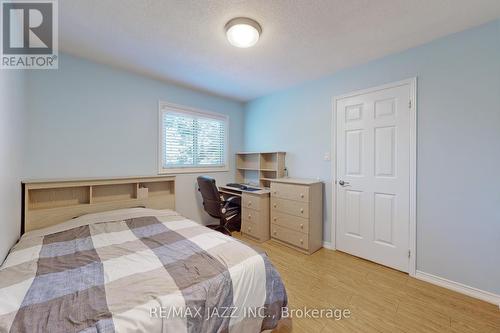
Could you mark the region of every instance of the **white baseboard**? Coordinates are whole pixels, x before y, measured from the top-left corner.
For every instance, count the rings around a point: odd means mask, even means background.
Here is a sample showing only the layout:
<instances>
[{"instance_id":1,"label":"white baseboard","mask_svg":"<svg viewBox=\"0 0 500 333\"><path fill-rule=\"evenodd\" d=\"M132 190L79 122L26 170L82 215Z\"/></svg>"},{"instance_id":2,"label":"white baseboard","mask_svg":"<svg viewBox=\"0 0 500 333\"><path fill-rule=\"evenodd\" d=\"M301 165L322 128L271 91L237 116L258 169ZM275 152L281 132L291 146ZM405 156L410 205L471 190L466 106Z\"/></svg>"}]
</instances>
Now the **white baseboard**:
<instances>
[{"instance_id":1,"label":"white baseboard","mask_svg":"<svg viewBox=\"0 0 500 333\"><path fill-rule=\"evenodd\" d=\"M465 285L461 283L452 281L444 278L420 271L417 270L415 276L416 278L439 286L461 293L484 301L500 306L500 296L490 292L481 290L476 288Z\"/></svg>"},{"instance_id":2,"label":"white baseboard","mask_svg":"<svg viewBox=\"0 0 500 333\"><path fill-rule=\"evenodd\" d=\"M331 242L323 241L323 246L324 248L333 250L333 247Z\"/></svg>"}]
</instances>

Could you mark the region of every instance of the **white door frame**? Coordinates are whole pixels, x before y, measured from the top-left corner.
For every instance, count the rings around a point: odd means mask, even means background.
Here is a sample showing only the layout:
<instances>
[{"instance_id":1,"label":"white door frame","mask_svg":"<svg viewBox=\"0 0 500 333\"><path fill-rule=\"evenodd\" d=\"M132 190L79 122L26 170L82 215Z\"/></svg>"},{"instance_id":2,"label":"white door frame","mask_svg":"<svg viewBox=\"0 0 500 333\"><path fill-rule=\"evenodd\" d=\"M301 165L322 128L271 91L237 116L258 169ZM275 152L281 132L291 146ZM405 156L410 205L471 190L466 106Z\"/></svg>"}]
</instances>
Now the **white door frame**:
<instances>
[{"instance_id":1,"label":"white door frame","mask_svg":"<svg viewBox=\"0 0 500 333\"><path fill-rule=\"evenodd\" d=\"M331 237L331 248L336 251L336 200L337 186L336 182L337 178L337 163L336 144L337 140L336 125L336 106L338 100L363 94L370 93L385 89L406 85L410 85L410 163L409 196L410 200L409 211L409 245L410 255L408 271L410 276L414 277L416 274L416 156L416 151L417 143L416 139L417 131L417 78L413 77L408 79L352 92L338 96L333 97L332 134L331 154L332 158L331 164L332 172L332 214Z\"/></svg>"}]
</instances>

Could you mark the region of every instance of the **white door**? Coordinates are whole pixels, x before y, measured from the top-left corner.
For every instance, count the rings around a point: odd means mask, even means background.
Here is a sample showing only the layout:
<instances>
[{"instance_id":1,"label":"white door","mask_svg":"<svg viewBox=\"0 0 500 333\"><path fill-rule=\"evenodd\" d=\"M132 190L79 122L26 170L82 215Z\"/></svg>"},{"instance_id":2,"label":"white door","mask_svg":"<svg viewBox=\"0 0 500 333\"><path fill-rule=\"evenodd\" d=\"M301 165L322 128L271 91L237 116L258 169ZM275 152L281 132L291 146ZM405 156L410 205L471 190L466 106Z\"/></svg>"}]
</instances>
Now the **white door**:
<instances>
[{"instance_id":1,"label":"white door","mask_svg":"<svg viewBox=\"0 0 500 333\"><path fill-rule=\"evenodd\" d=\"M410 133L411 85L406 83L336 99L336 150L337 154L336 217L336 249L406 272L409 270L410 172Z\"/></svg>"}]
</instances>

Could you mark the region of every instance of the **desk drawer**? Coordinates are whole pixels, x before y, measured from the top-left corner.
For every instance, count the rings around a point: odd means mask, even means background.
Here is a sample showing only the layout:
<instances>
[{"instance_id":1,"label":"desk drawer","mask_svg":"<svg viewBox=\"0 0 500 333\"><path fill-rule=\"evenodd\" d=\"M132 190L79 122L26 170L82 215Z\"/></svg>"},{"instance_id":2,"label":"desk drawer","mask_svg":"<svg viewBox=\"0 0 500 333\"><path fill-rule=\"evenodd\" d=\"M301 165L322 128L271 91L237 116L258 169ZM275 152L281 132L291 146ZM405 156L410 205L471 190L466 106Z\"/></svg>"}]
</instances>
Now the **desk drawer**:
<instances>
[{"instance_id":1,"label":"desk drawer","mask_svg":"<svg viewBox=\"0 0 500 333\"><path fill-rule=\"evenodd\" d=\"M285 199L305 202L309 202L309 188L308 186L289 184L275 183L271 183L271 196L274 197Z\"/></svg>"},{"instance_id":2,"label":"desk drawer","mask_svg":"<svg viewBox=\"0 0 500 333\"><path fill-rule=\"evenodd\" d=\"M251 221L249 222L258 223L260 220L260 212L252 209L248 209L244 208L243 210L242 208L242 220Z\"/></svg>"},{"instance_id":3,"label":"desk drawer","mask_svg":"<svg viewBox=\"0 0 500 333\"><path fill-rule=\"evenodd\" d=\"M271 235L272 237L282 241L301 248L307 250L309 249L308 240L308 235L303 233L286 228L275 224L271 224Z\"/></svg>"},{"instance_id":4,"label":"desk drawer","mask_svg":"<svg viewBox=\"0 0 500 333\"><path fill-rule=\"evenodd\" d=\"M242 222L241 231L242 232L249 235L259 239L261 236L260 230L258 229L257 224L251 221L247 220L243 220Z\"/></svg>"},{"instance_id":5,"label":"desk drawer","mask_svg":"<svg viewBox=\"0 0 500 333\"><path fill-rule=\"evenodd\" d=\"M242 193L242 207L256 210L260 210L261 203L261 199L258 195L254 195L246 193Z\"/></svg>"},{"instance_id":6,"label":"desk drawer","mask_svg":"<svg viewBox=\"0 0 500 333\"><path fill-rule=\"evenodd\" d=\"M271 214L271 223L297 231L307 234L309 233L309 219L295 216L275 211L274 210Z\"/></svg>"},{"instance_id":7,"label":"desk drawer","mask_svg":"<svg viewBox=\"0 0 500 333\"><path fill-rule=\"evenodd\" d=\"M309 202L298 202L290 200L282 199L273 197L271 200L271 213L277 211L295 216L309 218Z\"/></svg>"}]
</instances>

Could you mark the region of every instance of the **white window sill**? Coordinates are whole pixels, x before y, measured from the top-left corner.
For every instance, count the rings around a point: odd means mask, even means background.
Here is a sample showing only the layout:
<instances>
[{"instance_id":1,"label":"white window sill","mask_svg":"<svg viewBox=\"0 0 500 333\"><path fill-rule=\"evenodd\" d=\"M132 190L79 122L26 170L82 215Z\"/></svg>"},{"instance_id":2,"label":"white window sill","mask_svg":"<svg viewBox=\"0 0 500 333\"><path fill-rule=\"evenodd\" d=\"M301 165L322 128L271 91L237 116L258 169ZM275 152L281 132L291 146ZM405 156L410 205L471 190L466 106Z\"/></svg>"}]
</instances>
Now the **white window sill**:
<instances>
[{"instance_id":1,"label":"white window sill","mask_svg":"<svg viewBox=\"0 0 500 333\"><path fill-rule=\"evenodd\" d=\"M200 167L202 168L181 168L163 169L165 168L160 169L158 173L161 174L175 174L194 173L224 172L228 172L230 168L226 167L210 167L204 168Z\"/></svg>"}]
</instances>

